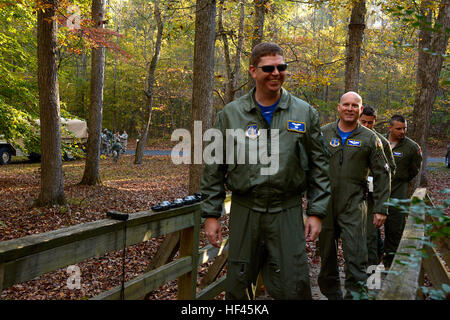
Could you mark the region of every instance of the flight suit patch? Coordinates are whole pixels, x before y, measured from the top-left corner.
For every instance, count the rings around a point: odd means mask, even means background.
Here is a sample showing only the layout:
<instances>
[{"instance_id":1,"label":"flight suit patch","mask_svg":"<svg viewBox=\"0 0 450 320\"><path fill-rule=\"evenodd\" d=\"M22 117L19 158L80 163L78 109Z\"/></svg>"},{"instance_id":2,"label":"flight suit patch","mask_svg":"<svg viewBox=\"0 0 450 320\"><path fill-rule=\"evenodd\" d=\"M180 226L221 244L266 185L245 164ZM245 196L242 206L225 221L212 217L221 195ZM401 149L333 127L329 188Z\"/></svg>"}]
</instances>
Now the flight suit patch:
<instances>
[{"instance_id":1,"label":"flight suit patch","mask_svg":"<svg viewBox=\"0 0 450 320\"><path fill-rule=\"evenodd\" d=\"M338 147L340 144L340 142L338 138L334 138L330 141L330 145L334 147Z\"/></svg>"},{"instance_id":2,"label":"flight suit patch","mask_svg":"<svg viewBox=\"0 0 450 320\"><path fill-rule=\"evenodd\" d=\"M402 152L393 152L393 155L398 157L402 157L402 155L403 157Z\"/></svg>"},{"instance_id":3,"label":"flight suit patch","mask_svg":"<svg viewBox=\"0 0 450 320\"><path fill-rule=\"evenodd\" d=\"M288 120L287 125L287 130L301 133L305 133L306 131L306 125L304 122L300 122L296 121Z\"/></svg>"},{"instance_id":4,"label":"flight suit patch","mask_svg":"<svg viewBox=\"0 0 450 320\"><path fill-rule=\"evenodd\" d=\"M246 136L251 139L256 139L260 134L260 132L257 125L256 124L254 125L248 125L247 127Z\"/></svg>"},{"instance_id":5,"label":"flight suit patch","mask_svg":"<svg viewBox=\"0 0 450 320\"><path fill-rule=\"evenodd\" d=\"M361 141L358 140L348 139L346 145L351 146L357 147L361 147Z\"/></svg>"},{"instance_id":6,"label":"flight suit patch","mask_svg":"<svg viewBox=\"0 0 450 320\"><path fill-rule=\"evenodd\" d=\"M381 140L378 138L377 139L377 144L378 148L382 149L383 147Z\"/></svg>"}]
</instances>

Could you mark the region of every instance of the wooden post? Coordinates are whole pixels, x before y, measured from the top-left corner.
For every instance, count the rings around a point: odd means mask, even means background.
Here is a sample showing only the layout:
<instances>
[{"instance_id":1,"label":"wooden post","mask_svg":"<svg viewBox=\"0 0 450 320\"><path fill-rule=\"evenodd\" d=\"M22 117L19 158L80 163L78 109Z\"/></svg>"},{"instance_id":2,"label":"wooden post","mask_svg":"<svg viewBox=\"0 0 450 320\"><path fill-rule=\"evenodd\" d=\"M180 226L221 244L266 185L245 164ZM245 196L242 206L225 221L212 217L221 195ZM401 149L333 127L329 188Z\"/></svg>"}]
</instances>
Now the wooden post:
<instances>
[{"instance_id":1,"label":"wooden post","mask_svg":"<svg viewBox=\"0 0 450 320\"><path fill-rule=\"evenodd\" d=\"M187 256L192 256L192 267L191 271L185 274L178 278L178 300L192 300L196 298L197 277L198 261L199 257L198 253L200 228L200 210L197 210L194 214L194 226L190 228L187 228L181 231L180 246L180 258Z\"/></svg>"},{"instance_id":2,"label":"wooden post","mask_svg":"<svg viewBox=\"0 0 450 320\"><path fill-rule=\"evenodd\" d=\"M4 271L4 265L6 264L0 264L0 294L3 289Z\"/></svg>"}]
</instances>

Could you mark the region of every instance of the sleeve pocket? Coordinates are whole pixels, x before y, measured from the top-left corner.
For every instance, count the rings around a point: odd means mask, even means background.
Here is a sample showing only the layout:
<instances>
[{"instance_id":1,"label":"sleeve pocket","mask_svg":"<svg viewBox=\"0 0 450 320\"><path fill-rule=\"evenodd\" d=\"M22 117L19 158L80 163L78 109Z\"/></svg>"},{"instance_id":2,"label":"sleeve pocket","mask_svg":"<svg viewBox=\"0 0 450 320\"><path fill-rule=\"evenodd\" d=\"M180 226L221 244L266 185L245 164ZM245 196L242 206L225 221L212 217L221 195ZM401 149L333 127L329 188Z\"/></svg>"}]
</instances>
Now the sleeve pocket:
<instances>
[{"instance_id":1,"label":"sleeve pocket","mask_svg":"<svg viewBox=\"0 0 450 320\"><path fill-rule=\"evenodd\" d=\"M299 156L301 168L305 171L307 171L309 170L309 166L308 157L305 149L302 143L299 140L298 144L299 148Z\"/></svg>"}]
</instances>

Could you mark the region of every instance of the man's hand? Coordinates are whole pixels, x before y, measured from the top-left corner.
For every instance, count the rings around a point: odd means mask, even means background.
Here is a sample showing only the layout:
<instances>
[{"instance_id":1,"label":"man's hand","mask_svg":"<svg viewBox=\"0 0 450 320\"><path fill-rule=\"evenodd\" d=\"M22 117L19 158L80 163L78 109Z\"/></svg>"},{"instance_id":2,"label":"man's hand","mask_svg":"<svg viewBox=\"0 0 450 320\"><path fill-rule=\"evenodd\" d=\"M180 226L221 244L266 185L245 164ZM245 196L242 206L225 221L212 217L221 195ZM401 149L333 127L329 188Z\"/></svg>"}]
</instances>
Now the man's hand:
<instances>
[{"instance_id":1,"label":"man's hand","mask_svg":"<svg viewBox=\"0 0 450 320\"><path fill-rule=\"evenodd\" d=\"M321 219L315 216L309 216L305 224L305 237L306 241L314 241L317 237L319 234L321 230L321 226L322 222Z\"/></svg>"},{"instance_id":2,"label":"man's hand","mask_svg":"<svg viewBox=\"0 0 450 320\"><path fill-rule=\"evenodd\" d=\"M222 242L222 229L221 227L218 219L213 217L210 217L205 220L204 224L204 228L206 236L209 242L214 246L220 248L220 246Z\"/></svg>"},{"instance_id":3,"label":"man's hand","mask_svg":"<svg viewBox=\"0 0 450 320\"><path fill-rule=\"evenodd\" d=\"M378 213L375 213L374 216L373 223L376 229L380 228L384 223L386 219L386 215Z\"/></svg>"}]
</instances>

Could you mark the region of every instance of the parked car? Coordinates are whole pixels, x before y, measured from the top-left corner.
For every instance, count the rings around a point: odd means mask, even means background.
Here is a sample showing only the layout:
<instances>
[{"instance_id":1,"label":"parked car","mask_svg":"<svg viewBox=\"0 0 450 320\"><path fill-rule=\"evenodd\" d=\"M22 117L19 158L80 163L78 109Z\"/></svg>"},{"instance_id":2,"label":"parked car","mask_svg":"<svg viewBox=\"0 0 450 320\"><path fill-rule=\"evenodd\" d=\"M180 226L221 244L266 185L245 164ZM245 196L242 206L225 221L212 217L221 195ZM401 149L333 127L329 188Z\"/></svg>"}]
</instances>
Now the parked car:
<instances>
[{"instance_id":1,"label":"parked car","mask_svg":"<svg viewBox=\"0 0 450 320\"><path fill-rule=\"evenodd\" d=\"M61 118L61 125L64 129L61 138L63 146L63 153L62 155L64 160L73 160L74 158L72 150L73 147L77 147L84 150L88 138L87 125L86 121L75 119L69 119ZM13 156L25 156L34 161L40 161L40 154L36 152L29 152L31 153L24 152L24 143L22 139L18 139L13 141L5 139L4 135L0 135L0 165L4 165L10 163ZM39 119L34 120L37 125L41 125Z\"/></svg>"}]
</instances>

